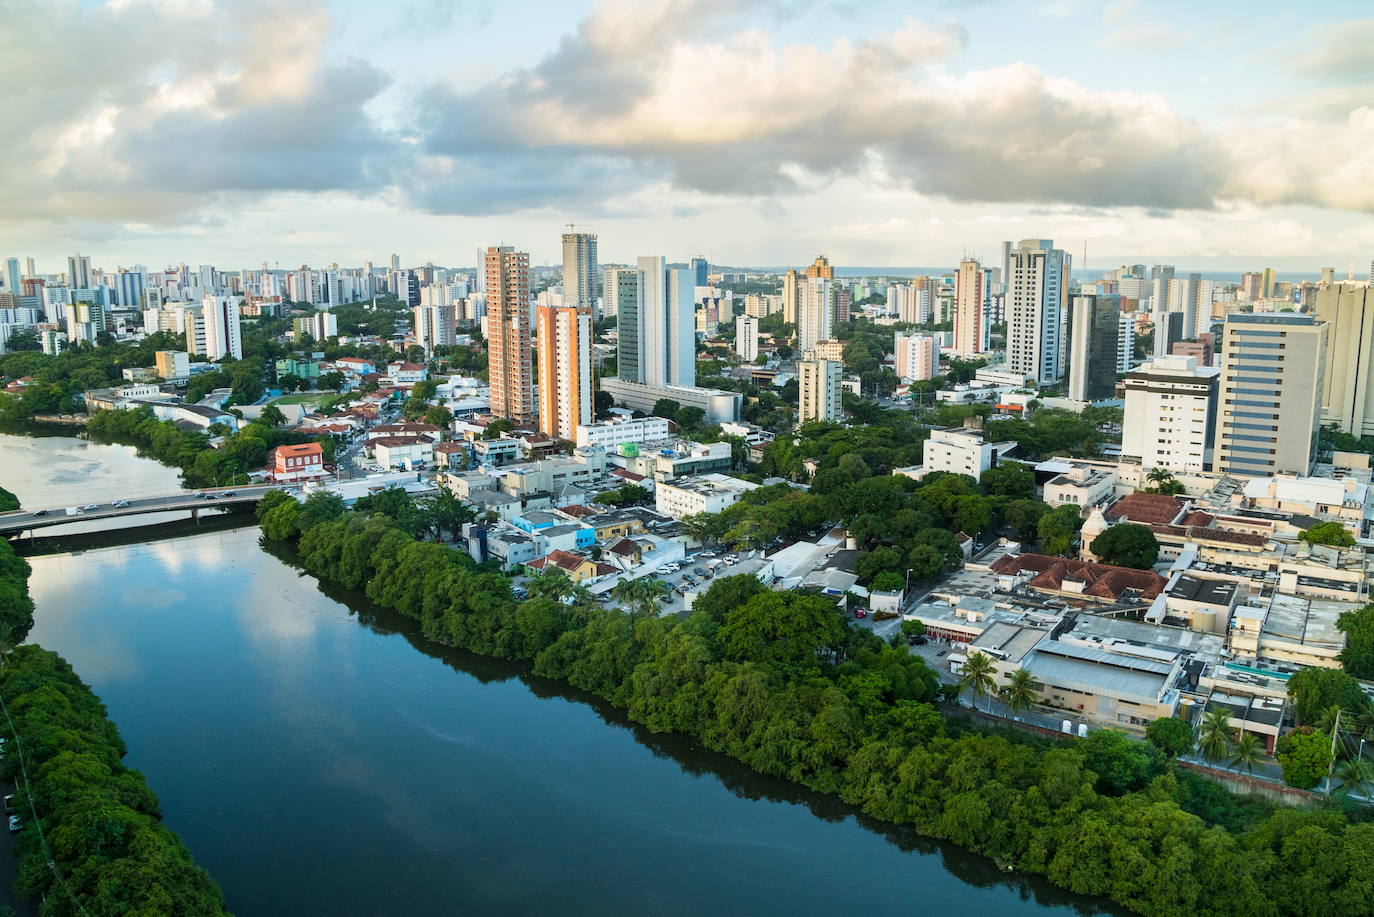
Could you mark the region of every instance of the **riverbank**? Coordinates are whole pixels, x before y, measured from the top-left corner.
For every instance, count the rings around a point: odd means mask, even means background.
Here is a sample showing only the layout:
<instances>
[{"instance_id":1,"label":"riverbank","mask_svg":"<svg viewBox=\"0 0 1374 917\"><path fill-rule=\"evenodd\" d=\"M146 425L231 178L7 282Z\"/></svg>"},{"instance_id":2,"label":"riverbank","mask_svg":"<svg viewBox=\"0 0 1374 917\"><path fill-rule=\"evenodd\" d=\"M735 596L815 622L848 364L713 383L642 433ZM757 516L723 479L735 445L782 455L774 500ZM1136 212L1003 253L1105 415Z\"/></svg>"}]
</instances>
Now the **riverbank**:
<instances>
[{"instance_id":1,"label":"riverbank","mask_svg":"<svg viewBox=\"0 0 1374 917\"><path fill-rule=\"evenodd\" d=\"M1220 788L1163 766L1148 749L1108 732L1080 742L1025 742L963 730L933 708L934 678L908 655L865 643L808 597L768 592L756 583L723 581L698 600L697 612L685 620L638 618L594 608L572 609L544 598L515 603L503 576L480 569L446 546L417 543L379 518L349 517L307 526L298 540L305 569L348 588L364 588L370 599L417 621L428 639L494 656L533 660L535 674L560 679L609 701L654 732L684 732L758 770L842 798L871 816L953 842L1082 894L1104 895L1145 915L1305 913L1310 898L1296 890L1304 881L1353 915L1373 908L1355 874L1291 862L1283 839L1299 827L1320 837L1342 862L1374 853L1374 826L1352 825L1337 813L1274 812L1242 804Z\"/></svg>"}]
</instances>

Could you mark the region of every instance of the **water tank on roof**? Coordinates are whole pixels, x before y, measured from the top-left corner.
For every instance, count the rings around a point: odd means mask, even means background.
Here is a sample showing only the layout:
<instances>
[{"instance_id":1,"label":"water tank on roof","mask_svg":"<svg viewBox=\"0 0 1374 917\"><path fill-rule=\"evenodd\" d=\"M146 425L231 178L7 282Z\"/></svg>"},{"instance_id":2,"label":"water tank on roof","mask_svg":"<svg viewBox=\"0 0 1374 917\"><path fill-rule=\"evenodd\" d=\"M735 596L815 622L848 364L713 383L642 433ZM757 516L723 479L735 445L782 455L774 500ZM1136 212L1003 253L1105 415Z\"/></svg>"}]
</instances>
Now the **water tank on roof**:
<instances>
[{"instance_id":1,"label":"water tank on roof","mask_svg":"<svg viewBox=\"0 0 1374 917\"><path fill-rule=\"evenodd\" d=\"M624 457L637 457L639 454L639 446L635 443L621 443L618 448L619 454Z\"/></svg>"}]
</instances>

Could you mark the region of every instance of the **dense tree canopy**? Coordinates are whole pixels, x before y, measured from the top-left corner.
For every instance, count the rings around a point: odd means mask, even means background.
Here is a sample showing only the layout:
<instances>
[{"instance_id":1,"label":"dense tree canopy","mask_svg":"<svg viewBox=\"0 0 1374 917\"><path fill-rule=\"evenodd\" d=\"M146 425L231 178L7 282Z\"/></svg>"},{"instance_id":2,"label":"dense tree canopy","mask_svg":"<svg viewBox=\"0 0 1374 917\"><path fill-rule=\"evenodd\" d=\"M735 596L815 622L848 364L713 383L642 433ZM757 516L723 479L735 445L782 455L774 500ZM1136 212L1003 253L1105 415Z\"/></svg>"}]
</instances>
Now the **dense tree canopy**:
<instances>
[{"instance_id":1,"label":"dense tree canopy","mask_svg":"<svg viewBox=\"0 0 1374 917\"><path fill-rule=\"evenodd\" d=\"M1153 532L1146 526L1130 523L1121 523L1106 529L1092 540L1091 551L1102 563L1139 569L1149 569L1157 562L1159 554L1159 544Z\"/></svg>"}]
</instances>

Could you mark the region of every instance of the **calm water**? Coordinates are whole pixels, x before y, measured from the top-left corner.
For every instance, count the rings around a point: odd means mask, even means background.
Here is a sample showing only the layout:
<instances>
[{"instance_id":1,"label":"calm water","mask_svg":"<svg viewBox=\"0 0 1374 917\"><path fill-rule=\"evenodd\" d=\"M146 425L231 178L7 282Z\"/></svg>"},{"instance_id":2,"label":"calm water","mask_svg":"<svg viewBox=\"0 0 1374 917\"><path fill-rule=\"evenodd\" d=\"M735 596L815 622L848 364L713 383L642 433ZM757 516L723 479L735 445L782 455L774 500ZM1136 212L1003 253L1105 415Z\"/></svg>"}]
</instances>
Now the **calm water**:
<instances>
[{"instance_id":1,"label":"calm water","mask_svg":"<svg viewBox=\"0 0 1374 917\"><path fill-rule=\"evenodd\" d=\"M232 909L243 915L726 913L775 914L897 913L1006 915L1101 912L1094 904L1020 877L1006 877L984 859L863 820L835 801L756 775L679 737L656 737L626 723L616 712L509 665L425 645L404 622L332 593L258 546L256 529L241 529L141 544L30 558L39 619L31 638L64 654L104 699L130 747L129 764L142 769L161 798L167 822L222 884ZM33 479L15 464L35 444L0 436L0 483L34 499ZM94 448L76 440L47 439L39 444L51 468L75 456L88 479L103 476ZM172 473L128 455L108 454L134 486L163 487Z\"/></svg>"}]
</instances>

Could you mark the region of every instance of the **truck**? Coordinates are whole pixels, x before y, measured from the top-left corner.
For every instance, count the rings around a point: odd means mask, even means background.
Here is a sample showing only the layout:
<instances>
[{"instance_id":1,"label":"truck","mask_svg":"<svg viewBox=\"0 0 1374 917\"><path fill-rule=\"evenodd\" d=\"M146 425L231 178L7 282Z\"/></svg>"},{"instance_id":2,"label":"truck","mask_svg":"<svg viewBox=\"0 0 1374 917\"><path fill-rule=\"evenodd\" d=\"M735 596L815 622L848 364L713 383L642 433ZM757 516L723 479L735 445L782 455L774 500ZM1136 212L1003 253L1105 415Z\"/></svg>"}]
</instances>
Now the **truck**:
<instances>
[{"instance_id":1,"label":"truck","mask_svg":"<svg viewBox=\"0 0 1374 917\"><path fill-rule=\"evenodd\" d=\"M65 511L66 516L70 516L80 514L81 510L77 507L68 507Z\"/></svg>"}]
</instances>

